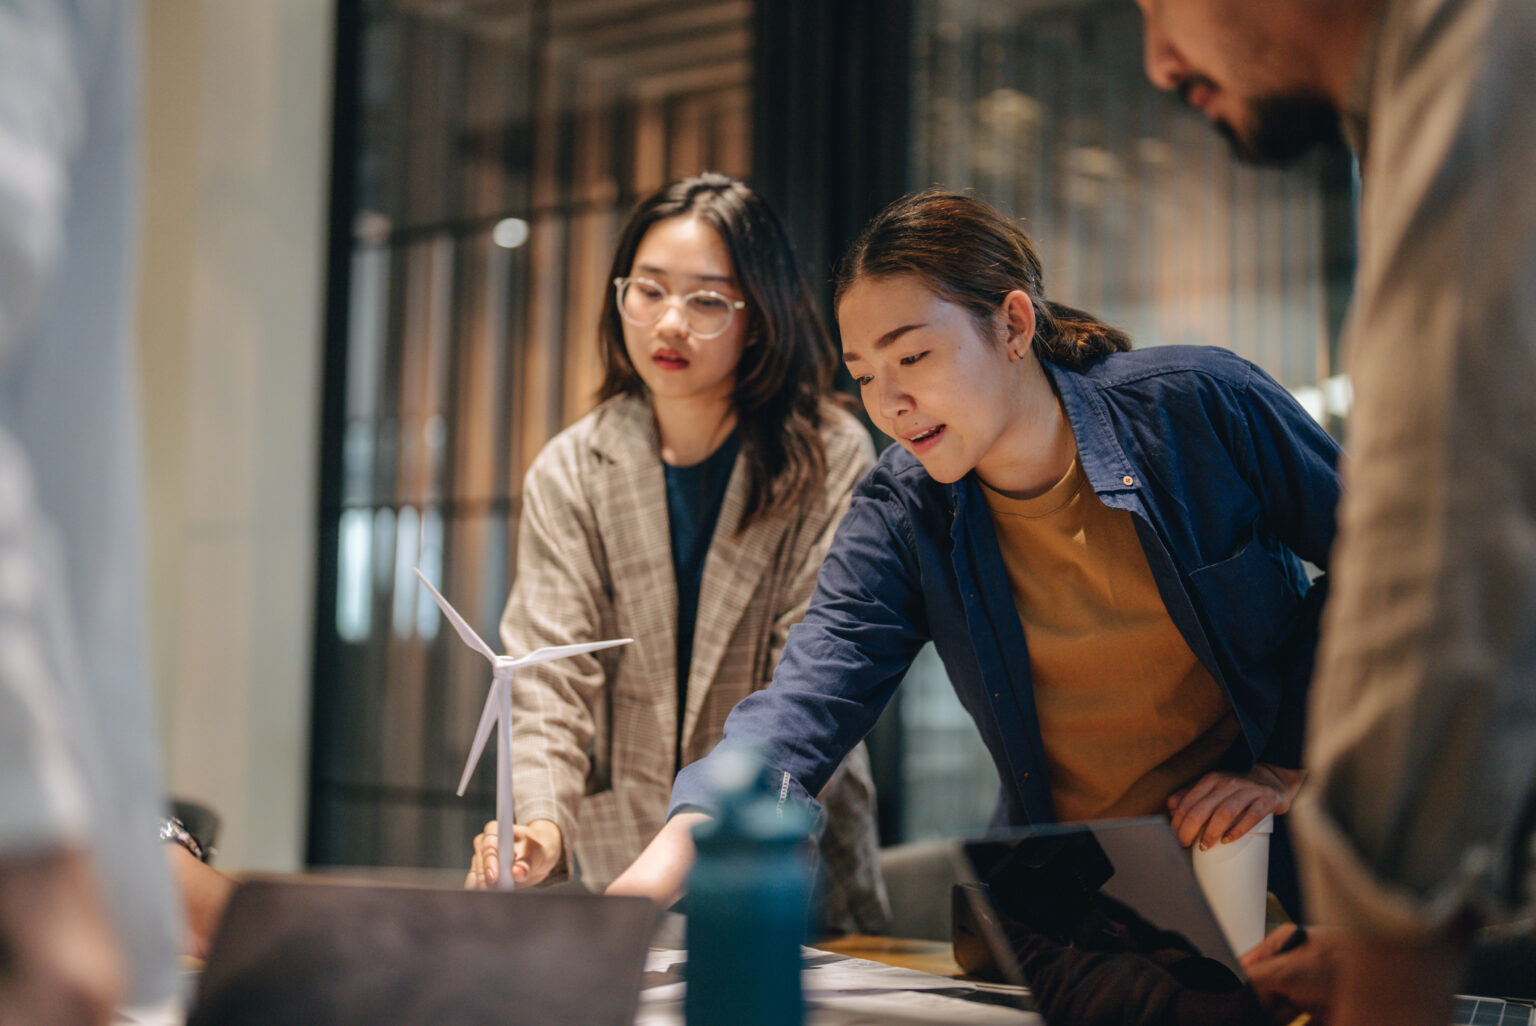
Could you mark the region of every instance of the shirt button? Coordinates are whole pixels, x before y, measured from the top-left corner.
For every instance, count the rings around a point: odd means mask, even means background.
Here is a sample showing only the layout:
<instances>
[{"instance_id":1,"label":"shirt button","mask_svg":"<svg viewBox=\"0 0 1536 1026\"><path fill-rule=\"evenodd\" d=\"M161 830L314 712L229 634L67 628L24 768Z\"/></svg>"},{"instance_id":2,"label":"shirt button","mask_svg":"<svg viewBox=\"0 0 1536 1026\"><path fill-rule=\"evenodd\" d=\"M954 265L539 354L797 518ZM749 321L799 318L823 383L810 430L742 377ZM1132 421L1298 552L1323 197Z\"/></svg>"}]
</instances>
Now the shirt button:
<instances>
[{"instance_id":1,"label":"shirt button","mask_svg":"<svg viewBox=\"0 0 1536 1026\"><path fill-rule=\"evenodd\" d=\"M1135 481L1133 477L1128 474L1121 479L1123 484L1128 487L1134 485Z\"/></svg>"}]
</instances>

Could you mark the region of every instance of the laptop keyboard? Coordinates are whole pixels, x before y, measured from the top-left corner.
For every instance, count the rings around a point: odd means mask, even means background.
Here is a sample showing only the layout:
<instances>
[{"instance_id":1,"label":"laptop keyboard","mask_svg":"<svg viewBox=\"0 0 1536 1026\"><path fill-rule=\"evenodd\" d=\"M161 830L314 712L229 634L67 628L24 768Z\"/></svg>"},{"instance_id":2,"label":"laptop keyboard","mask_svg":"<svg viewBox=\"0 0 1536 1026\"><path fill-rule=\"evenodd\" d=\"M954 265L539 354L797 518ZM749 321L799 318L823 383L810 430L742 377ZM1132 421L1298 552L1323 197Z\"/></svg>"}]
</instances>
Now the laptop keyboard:
<instances>
[{"instance_id":1,"label":"laptop keyboard","mask_svg":"<svg viewBox=\"0 0 1536 1026\"><path fill-rule=\"evenodd\" d=\"M1532 1004L1511 1002L1495 999L1464 996L1456 996L1450 1022L1451 1026L1536 1026L1536 1018Z\"/></svg>"}]
</instances>

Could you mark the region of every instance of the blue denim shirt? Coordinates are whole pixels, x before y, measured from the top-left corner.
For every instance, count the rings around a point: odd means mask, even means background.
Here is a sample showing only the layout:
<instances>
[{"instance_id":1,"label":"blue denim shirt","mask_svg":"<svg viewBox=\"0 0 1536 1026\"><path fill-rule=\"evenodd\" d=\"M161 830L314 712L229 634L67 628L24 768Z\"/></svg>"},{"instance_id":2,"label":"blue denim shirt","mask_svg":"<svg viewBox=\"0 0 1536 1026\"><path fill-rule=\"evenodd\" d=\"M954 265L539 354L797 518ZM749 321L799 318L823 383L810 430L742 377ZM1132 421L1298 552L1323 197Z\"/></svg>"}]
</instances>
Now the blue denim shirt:
<instances>
[{"instance_id":1,"label":"blue denim shirt","mask_svg":"<svg viewBox=\"0 0 1536 1026\"><path fill-rule=\"evenodd\" d=\"M1240 771L1257 761L1299 766L1305 702L1327 574L1309 584L1302 559L1326 570L1339 492L1338 447L1285 390L1256 366L1224 350L1208 347L1161 347L1107 356L1076 370L1045 364L1070 424L1086 477L1106 506L1130 512L1159 590L1176 627L1231 701L1243 733L1224 765ZM1026 641L990 516L974 473L951 485L935 482L910 453L892 445L859 485L822 568L806 617L791 630L771 686L740 701L725 723L725 742L756 747L767 763L774 791L817 812L815 798L845 753L872 728L922 644L932 640L963 706L975 721L1002 780L1002 815L1011 825L1053 821L1054 809L1033 696ZM708 807L708 757L683 769L675 782L671 808Z\"/></svg>"}]
</instances>

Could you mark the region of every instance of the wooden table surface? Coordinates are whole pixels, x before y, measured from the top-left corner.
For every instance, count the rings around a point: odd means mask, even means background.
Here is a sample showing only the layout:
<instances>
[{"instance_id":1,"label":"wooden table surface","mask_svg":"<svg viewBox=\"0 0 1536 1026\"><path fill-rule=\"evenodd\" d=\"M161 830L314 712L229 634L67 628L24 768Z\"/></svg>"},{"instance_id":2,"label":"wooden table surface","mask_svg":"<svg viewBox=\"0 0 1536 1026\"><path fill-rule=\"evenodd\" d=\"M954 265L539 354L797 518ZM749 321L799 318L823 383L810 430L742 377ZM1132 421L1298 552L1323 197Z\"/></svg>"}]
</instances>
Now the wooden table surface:
<instances>
[{"instance_id":1,"label":"wooden table surface","mask_svg":"<svg viewBox=\"0 0 1536 1026\"><path fill-rule=\"evenodd\" d=\"M952 946L946 942L853 934L847 934L828 940L816 942L815 946L823 950L943 976L959 976L962 972L953 959Z\"/></svg>"}]
</instances>

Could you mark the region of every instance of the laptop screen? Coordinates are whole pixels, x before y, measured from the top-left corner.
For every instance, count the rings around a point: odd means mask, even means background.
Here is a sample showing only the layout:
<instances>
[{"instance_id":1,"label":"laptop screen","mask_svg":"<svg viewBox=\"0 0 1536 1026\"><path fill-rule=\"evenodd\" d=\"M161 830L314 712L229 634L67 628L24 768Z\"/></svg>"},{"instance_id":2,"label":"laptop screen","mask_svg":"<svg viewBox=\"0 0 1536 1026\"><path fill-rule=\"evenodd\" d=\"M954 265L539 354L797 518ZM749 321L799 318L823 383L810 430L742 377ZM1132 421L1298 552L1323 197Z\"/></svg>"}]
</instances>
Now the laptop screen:
<instances>
[{"instance_id":1,"label":"laptop screen","mask_svg":"<svg viewBox=\"0 0 1536 1026\"><path fill-rule=\"evenodd\" d=\"M633 1020L647 945L660 911L644 898L609 898L581 891L476 892L430 888L327 883L271 879L243 882L232 897L203 973L187 1026L298 1023L334 1026L432 1023L436 1026L484 1026L486 1022L515 1021L554 1024L628 1026Z\"/></svg>"},{"instance_id":2,"label":"laptop screen","mask_svg":"<svg viewBox=\"0 0 1536 1026\"><path fill-rule=\"evenodd\" d=\"M966 970L1029 986L1037 1010L1054 1026L1086 1022L1166 1024L1268 1022L1195 879L1189 858L1161 816L1096 823L1052 825L959 844L959 867L969 911L956 902L956 959Z\"/></svg>"},{"instance_id":3,"label":"laptop screen","mask_svg":"<svg viewBox=\"0 0 1536 1026\"><path fill-rule=\"evenodd\" d=\"M1147 817L1090 823L1048 825L1002 836L963 842L962 878L985 886L1002 912L1038 932L1065 941L1088 929L1080 943L1095 944L1091 933L1117 922L1122 931L1159 931L1171 934L1160 942L1182 944L1192 953L1221 963L1241 981L1243 972L1195 878L1188 856L1163 817Z\"/></svg>"},{"instance_id":4,"label":"laptop screen","mask_svg":"<svg viewBox=\"0 0 1536 1026\"><path fill-rule=\"evenodd\" d=\"M1035 1007L1051 1026L1077 1026L1084 1023L1211 1024L1269 1023L1196 881L1190 859L1162 817L1030 828L999 837L959 842L956 853L963 893L956 899L954 937L956 961L968 972L1029 986ZM1458 996L1450 1026L1536 1026L1536 1015L1527 1003Z\"/></svg>"}]
</instances>

